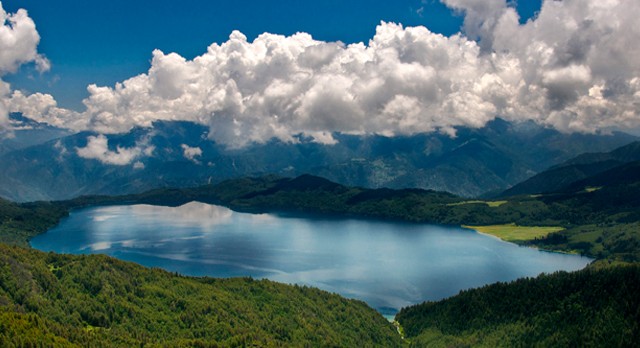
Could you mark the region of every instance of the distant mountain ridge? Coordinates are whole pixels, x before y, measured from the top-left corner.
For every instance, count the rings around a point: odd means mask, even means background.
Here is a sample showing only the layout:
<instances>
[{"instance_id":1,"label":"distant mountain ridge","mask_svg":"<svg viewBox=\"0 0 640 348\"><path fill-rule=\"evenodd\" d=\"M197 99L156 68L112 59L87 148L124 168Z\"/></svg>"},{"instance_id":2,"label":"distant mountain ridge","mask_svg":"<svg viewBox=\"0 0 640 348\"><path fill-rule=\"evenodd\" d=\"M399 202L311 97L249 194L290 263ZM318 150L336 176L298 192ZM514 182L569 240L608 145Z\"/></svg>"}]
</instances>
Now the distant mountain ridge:
<instances>
[{"instance_id":1,"label":"distant mountain ridge","mask_svg":"<svg viewBox=\"0 0 640 348\"><path fill-rule=\"evenodd\" d=\"M640 206L640 197L638 190L640 187L640 161L634 161L619 166L575 182L563 189L560 193L570 194L583 191L597 193L601 191L609 191L618 192L614 195L611 195L608 200L604 200L604 202L597 202L596 204L615 206ZM635 214L640 217L640 210Z\"/></svg>"},{"instance_id":2,"label":"distant mountain ridge","mask_svg":"<svg viewBox=\"0 0 640 348\"><path fill-rule=\"evenodd\" d=\"M621 163L626 163L640 160L640 141L636 141L606 153L586 153L569 160L562 164L555 167L562 166L584 164L588 164L599 163L609 161L617 161Z\"/></svg>"},{"instance_id":3,"label":"distant mountain ridge","mask_svg":"<svg viewBox=\"0 0 640 348\"><path fill-rule=\"evenodd\" d=\"M70 131L37 122L25 117L18 113L11 113L9 116L9 121L14 130L7 134L0 134L0 155L13 151L36 145L55 139L70 135Z\"/></svg>"},{"instance_id":4,"label":"distant mountain ridge","mask_svg":"<svg viewBox=\"0 0 640 348\"><path fill-rule=\"evenodd\" d=\"M596 185L605 181L610 182L618 177L616 168L624 168L625 173L632 169L635 165L625 166L625 165L640 161L640 142L637 141L605 153L585 153L540 173L523 182L516 185L499 195L503 197L527 194L537 194L571 190L582 188L586 185Z\"/></svg>"},{"instance_id":5,"label":"distant mountain ridge","mask_svg":"<svg viewBox=\"0 0 640 348\"><path fill-rule=\"evenodd\" d=\"M87 147L89 137L97 137L96 133L86 132L64 136L1 154L0 161L5 169L0 174L0 196L16 201L59 200L89 194L128 194L160 187L186 187L218 182L231 178L272 174L291 177L310 173L344 185L374 188L418 188L445 191L467 197L477 196L488 191L501 191L526 179L551 166L588 151L608 151L638 139L623 133L607 135L565 134L530 123L513 124L497 118L481 129L459 128L455 137L436 133L393 137L334 134L337 144L324 145L301 139L296 143L285 143L273 140L265 144L254 144L242 149L228 149L207 138L208 129L204 126L186 122L157 122L150 128L137 128L125 134L107 135L109 151L117 151L118 147L127 149L143 143L151 154L140 156L125 165L106 164L96 159L79 157L78 149Z\"/></svg>"}]
</instances>

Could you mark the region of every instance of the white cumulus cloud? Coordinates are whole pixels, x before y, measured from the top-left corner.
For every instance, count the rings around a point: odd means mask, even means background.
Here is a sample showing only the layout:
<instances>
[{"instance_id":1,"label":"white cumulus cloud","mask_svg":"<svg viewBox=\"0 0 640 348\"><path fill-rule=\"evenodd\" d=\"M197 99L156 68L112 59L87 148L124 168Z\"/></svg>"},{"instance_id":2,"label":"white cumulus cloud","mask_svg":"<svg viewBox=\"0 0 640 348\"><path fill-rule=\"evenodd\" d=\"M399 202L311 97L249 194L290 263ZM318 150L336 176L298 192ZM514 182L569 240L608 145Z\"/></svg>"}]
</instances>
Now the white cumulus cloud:
<instances>
[{"instance_id":1,"label":"white cumulus cloud","mask_svg":"<svg viewBox=\"0 0 640 348\"><path fill-rule=\"evenodd\" d=\"M27 10L21 9L13 14L6 13L0 2L0 40L0 74L11 72L15 72L20 65L29 62L35 62L40 70L46 70L50 67L48 60L37 52L37 48L40 38L33 21L28 15Z\"/></svg>"},{"instance_id":2,"label":"white cumulus cloud","mask_svg":"<svg viewBox=\"0 0 640 348\"><path fill-rule=\"evenodd\" d=\"M200 157L202 156L202 152L201 148L197 147L191 147L185 144L181 144L181 148L183 149L183 153L184 157L194 162L194 163L198 164L200 163L196 158L196 157Z\"/></svg>"},{"instance_id":3,"label":"white cumulus cloud","mask_svg":"<svg viewBox=\"0 0 640 348\"><path fill-rule=\"evenodd\" d=\"M43 72L50 68L50 63L47 58L37 52L37 46L40 40L35 24L28 14L23 8L12 14L5 11L0 1L0 78L9 73L15 72L22 64L34 62L38 71ZM0 79L0 132L4 133L11 129L8 119L8 113L17 109L13 104L11 97L11 89L9 84ZM29 110L32 106L24 106Z\"/></svg>"},{"instance_id":4,"label":"white cumulus cloud","mask_svg":"<svg viewBox=\"0 0 640 348\"><path fill-rule=\"evenodd\" d=\"M299 142L300 137L327 144L335 143L332 133L399 135L438 131L454 135L457 126L480 127L497 116L512 120L531 120L565 131L591 132L640 126L640 27L636 22L640 12L640 2L625 0L579 0L545 1L537 16L520 25L516 10L505 0L441 0L465 16L463 32L449 37L434 33L423 27L405 27L392 23L381 23L370 42L347 45L315 40L307 33L284 36L264 33L251 42L240 32L234 31L226 42L211 44L205 53L190 60L175 53L153 52L149 71L121 82L112 87L89 86L85 112L76 113L60 109L43 96L30 97L43 113L40 117L43 121L73 129L112 133L126 132L136 126L150 126L154 120L186 120L209 126L211 139L231 147L241 147L252 142L264 142L274 138L287 142Z\"/></svg>"},{"instance_id":5,"label":"white cumulus cloud","mask_svg":"<svg viewBox=\"0 0 640 348\"><path fill-rule=\"evenodd\" d=\"M336 143L330 132L396 134L406 134L435 131L451 131L452 127L463 125L480 126L493 118L498 110L488 102L473 94L500 94L498 87L478 85L470 76L491 78L494 74L489 63L481 58L478 45L461 35L447 37L433 33L423 27L407 28L391 23L381 23L369 45L360 44L346 45L316 41L309 34L299 33L288 37L264 33L250 43L240 32L233 32L227 42L211 45L206 53L189 61L174 53L166 54L158 50L153 52L152 65L148 73L139 75L110 87L89 86L90 97L85 100L87 110L80 118L86 123L75 127L106 133L126 132L135 126L150 126L154 120L187 120L210 126L210 138L232 147L241 147L250 142L264 142L274 137L286 142L296 142L299 134L322 143Z\"/></svg>"},{"instance_id":6,"label":"white cumulus cloud","mask_svg":"<svg viewBox=\"0 0 640 348\"><path fill-rule=\"evenodd\" d=\"M104 135L100 135L96 136L91 136L87 137L87 145L82 148L76 148L77 155L83 158L91 159L95 159L105 164L116 165L127 165L131 163L142 156L149 156L153 153L154 148L143 143L137 143L135 147L128 148L117 146L115 150L110 150L108 143L108 138ZM139 167L136 161L135 168Z\"/></svg>"}]
</instances>

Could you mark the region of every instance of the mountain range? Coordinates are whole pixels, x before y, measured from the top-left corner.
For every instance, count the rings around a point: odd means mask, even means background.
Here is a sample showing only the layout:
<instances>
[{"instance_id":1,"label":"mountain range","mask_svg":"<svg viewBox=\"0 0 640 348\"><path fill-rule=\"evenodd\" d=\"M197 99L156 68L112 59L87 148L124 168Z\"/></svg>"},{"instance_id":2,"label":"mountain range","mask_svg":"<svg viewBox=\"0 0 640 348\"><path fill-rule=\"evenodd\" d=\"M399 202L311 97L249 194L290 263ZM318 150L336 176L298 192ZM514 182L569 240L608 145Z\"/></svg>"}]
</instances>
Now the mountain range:
<instances>
[{"instance_id":1,"label":"mountain range","mask_svg":"<svg viewBox=\"0 0 640 348\"><path fill-rule=\"evenodd\" d=\"M164 188L127 196L85 196L62 202L13 203L0 199L0 241L2 278L0 316L8 324L0 336L0 345L19 346L51 341L63 346L109 345L128 346L158 343L175 346L306 345L423 346L575 346L638 346L638 284L640 272L637 265L619 266L640 261L638 230L640 223L640 162L637 158L638 141L609 152L580 155L563 163L557 167L577 166L616 161L619 165L567 182L551 193L514 195L498 201L468 200L448 193L415 189L370 189L344 186L310 174L287 179L276 175L228 180L215 184L189 188ZM43 232L75 208L103 204L139 203L177 205L194 200L226 205L240 211L335 215L438 223L507 226L561 226L560 231L518 242L564 252L579 252L598 259L585 270L573 273L562 272L467 290L451 298L404 308L396 317L396 328L361 302L345 300L318 290L249 279L224 280L186 277L158 270L151 270L103 256L70 256L6 246L1 243L26 245L29 238ZM557 166L539 174L550 179ZM395 334L395 328L403 337L404 343Z\"/></svg>"},{"instance_id":2,"label":"mountain range","mask_svg":"<svg viewBox=\"0 0 640 348\"><path fill-rule=\"evenodd\" d=\"M516 185L499 195L503 197L526 194L539 194L563 191L574 191L588 187L594 189L611 181L622 182L625 177L637 170L640 159L640 142L634 142L609 152L587 153L580 155L565 162L552 167Z\"/></svg>"},{"instance_id":3,"label":"mountain range","mask_svg":"<svg viewBox=\"0 0 640 348\"><path fill-rule=\"evenodd\" d=\"M0 156L13 151L44 143L50 140L67 136L72 134L70 131L45 124L36 122L17 113L11 114L11 123L13 129L11 133L5 134L0 133Z\"/></svg>"},{"instance_id":4,"label":"mountain range","mask_svg":"<svg viewBox=\"0 0 640 348\"><path fill-rule=\"evenodd\" d=\"M140 192L159 187L185 187L219 182L228 178L274 174L292 177L307 173L324 177L344 185L374 188L418 188L445 191L465 197L479 196L488 192L500 192L551 167L585 152L605 152L637 140L634 136L617 132L609 134L566 134L531 123L511 123L499 118L480 129L459 127L455 136L436 133L389 137L374 135L333 134L336 144L321 144L299 137L295 143L285 143L275 140L262 144L253 144L241 149L227 148L208 139L208 127L188 122L159 121L147 128L135 128L127 133L104 136L89 132L71 133L37 123L14 113L11 117L22 122L31 141L16 145L6 138L0 142L0 161L5 168L0 175L0 196L14 201L59 200L89 194L124 194ZM105 141L103 151L92 157L81 153L98 139ZM108 151L112 156L131 155L124 160L104 159Z\"/></svg>"}]
</instances>

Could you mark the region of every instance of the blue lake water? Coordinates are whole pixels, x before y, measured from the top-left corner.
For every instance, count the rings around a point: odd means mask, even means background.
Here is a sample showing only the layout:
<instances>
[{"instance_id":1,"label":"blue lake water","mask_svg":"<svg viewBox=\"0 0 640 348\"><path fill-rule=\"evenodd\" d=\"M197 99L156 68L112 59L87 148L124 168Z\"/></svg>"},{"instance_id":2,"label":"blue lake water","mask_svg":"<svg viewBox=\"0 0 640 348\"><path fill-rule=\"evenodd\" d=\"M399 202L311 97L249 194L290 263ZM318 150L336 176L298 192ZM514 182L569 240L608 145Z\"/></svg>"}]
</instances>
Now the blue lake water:
<instances>
[{"instance_id":1,"label":"blue lake water","mask_svg":"<svg viewBox=\"0 0 640 348\"><path fill-rule=\"evenodd\" d=\"M187 275L223 277L249 276L287 283L305 284L364 301L381 312L389 314L402 307L428 300L437 300L457 294L460 290L559 270L579 270L592 260L582 256L545 252L504 242L495 238L457 227L350 219L331 219L287 217L270 214L250 214L234 212L224 207L192 202L179 207L139 205L96 207L74 211L56 227L32 240L30 245L39 250L76 254L103 253L122 259Z\"/></svg>"}]
</instances>

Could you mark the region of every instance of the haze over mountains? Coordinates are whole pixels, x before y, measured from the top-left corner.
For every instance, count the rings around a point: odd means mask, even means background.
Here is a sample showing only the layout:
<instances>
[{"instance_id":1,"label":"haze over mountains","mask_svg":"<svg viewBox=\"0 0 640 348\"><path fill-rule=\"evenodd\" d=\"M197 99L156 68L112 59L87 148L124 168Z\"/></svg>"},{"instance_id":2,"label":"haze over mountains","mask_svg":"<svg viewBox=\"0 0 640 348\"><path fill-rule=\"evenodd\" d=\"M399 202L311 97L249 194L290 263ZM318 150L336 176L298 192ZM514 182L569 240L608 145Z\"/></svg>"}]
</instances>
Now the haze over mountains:
<instances>
[{"instance_id":1,"label":"haze over mountains","mask_svg":"<svg viewBox=\"0 0 640 348\"><path fill-rule=\"evenodd\" d=\"M438 0L282 2L262 1L153 1L112 0L104 2L0 1L0 346L197 346L201 347L278 346L467 346L640 347L640 25L640 0ZM463 254L486 270L474 273L499 276L505 270L491 261L513 258L497 249L469 250L460 239L452 239L453 254L441 242L421 241L414 232L394 235L411 246L395 246L369 226L358 235L386 245L372 248L323 222L326 218L350 228L352 218L459 226L521 245L594 258L584 271L546 275L472 289L437 303L427 303L402 310L393 325L361 301L360 291L344 293L360 300L347 300L313 288L246 279L192 278L96 255L63 255L65 248L43 253L31 238L46 233L68 247L70 240L50 230L77 208L111 205L162 205L162 215L176 205L183 220L193 220L194 207L213 204L248 213L296 216L321 227L320 233L342 233L350 242L342 242L326 234L328 248L344 247L345 254L334 256L317 272L302 271L305 264L319 265L307 228L283 228L297 235L273 234L269 241L250 242L243 231L239 238L210 243L193 235L188 226L171 227L167 233L189 243L164 238L149 224L149 252L162 257L162 264L186 261L195 244L208 249L191 255L211 254L213 267L238 264L253 278L252 269L279 270L263 255L270 254L294 266L297 273L323 287L329 271L341 275L345 282L363 282L369 291L382 281L396 294L473 277L459 260ZM413 246L419 258L440 257L421 246L430 245L455 258L452 264L437 267L438 279L413 286L395 269L423 275L428 270L410 257L407 264L392 266L392 280L379 279L380 267L368 276L358 263L374 264L356 256L366 253L392 265L387 255L411 256ZM81 243L79 253L105 253L106 243L127 248L137 243L132 225L154 220L90 216L87 221L110 224L127 235L121 238L95 227L103 241ZM269 236L269 215L253 215L247 233ZM219 256L219 248L239 250L240 263ZM352 271L326 269L344 261L353 265ZM293 250L313 257L307 261L287 255ZM162 253L159 242L173 249ZM489 262L478 262L486 250ZM419 294L411 302L428 299Z\"/></svg>"},{"instance_id":2,"label":"haze over mountains","mask_svg":"<svg viewBox=\"0 0 640 348\"><path fill-rule=\"evenodd\" d=\"M207 44L206 52L184 57L181 53L152 49L149 65L128 78L120 77L106 86L90 83L80 110L63 108L52 94L17 88L6 79L25 66L42 74L56 67L39 48L40 31L25 9L6 12L0 5L2 26L0 72L0 155L4 170L0 175L0 196L17 201L63 199L85 194L121 194L165 186L191 186L234 177L271 173L292 176L309 172L344 184L371 187L412 187L443 190L467 197L500 192L544 170L585 152L607 152L636 139L610 130L639 130L637 109L640 86L637 43L640 36L634 15L640 8L636 3L584 1L544 1L535 15L523 19L512 2L493 1L482 6L473 1L443 0L441 4L463 20L459 33L442 35L424 26L407 26L385 19L378 22L373 35L352 43L319 40L306 32L256 34L253 38L233 29L226 39Z\"/></svg>"},{"instance_id":3,"label":"haze over mountains","mask_svg":"<svg viewBox=\"0 0 640 348\"><path fill-rule=\"evenodd\" d=\"M16 150L43 143L50 140L72 134L72 132L33 121L17 113L11 115L10 121L13 127L11 136L4 135L0 137L0 155Z\"/></svg>"},{"instance_id":4,"label":"haze over mountains","mask_svg":"<svg viewBox=\"0 0 640 348\"><path fill-rule=\"evenodd\" d=\"M11 139L2 140L0 146L3 150L0 159L5 169L0 175L0 196L16 201L53 200L67 199L86 194L121 194L139 192L158 187L185 187L217 182L227 178L271 174L294 176L306 173L322 176L342 184L355 186L403 188L410 187L447 191L461 196L477 196L490 191L502 191L550 167L585 152L606 152L633 141L636 137L622 133L596 135L584 134L566 134L528 122L512 123L498 119L479 129L457 128L457 137L435 133L393 137L332 134L338 143L330 145L313 142L300 135L296 143L285 143L277 140L236 149L230 149L209 139L207 126L181 121L158 121L148 128L135 128L128 133L108 136L87 132L68 135L65 131L29 120L13 113L12 119L21 123L25 134L21 139L32 139L19 145L11 143Z\"/></svg>"}]
</instances>

